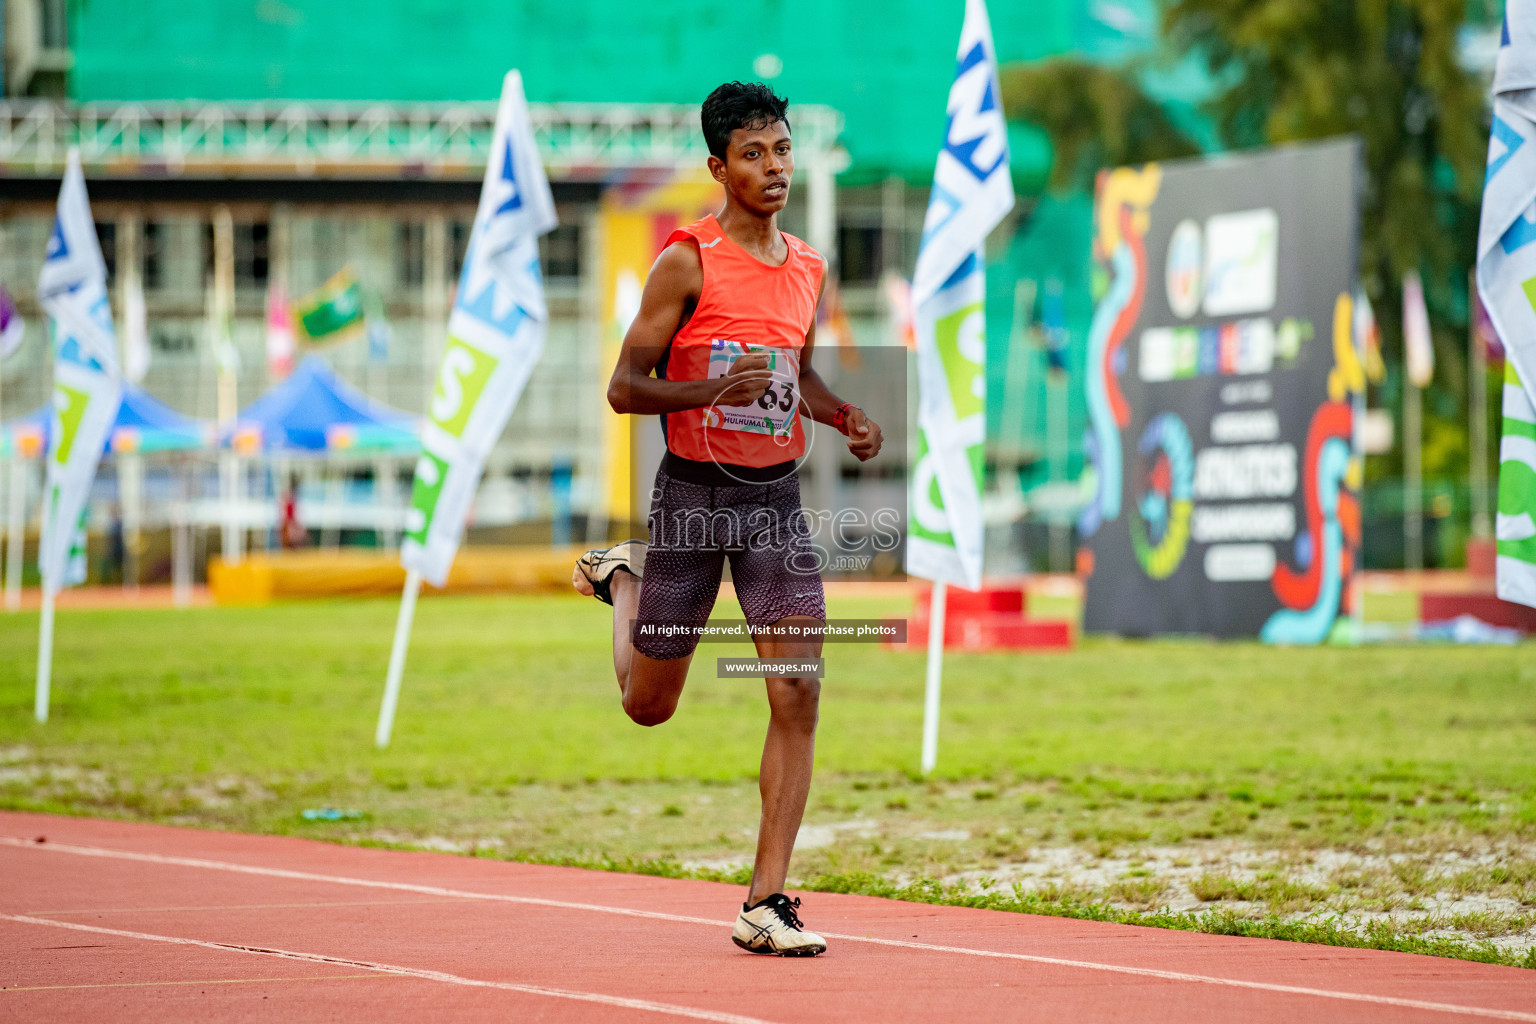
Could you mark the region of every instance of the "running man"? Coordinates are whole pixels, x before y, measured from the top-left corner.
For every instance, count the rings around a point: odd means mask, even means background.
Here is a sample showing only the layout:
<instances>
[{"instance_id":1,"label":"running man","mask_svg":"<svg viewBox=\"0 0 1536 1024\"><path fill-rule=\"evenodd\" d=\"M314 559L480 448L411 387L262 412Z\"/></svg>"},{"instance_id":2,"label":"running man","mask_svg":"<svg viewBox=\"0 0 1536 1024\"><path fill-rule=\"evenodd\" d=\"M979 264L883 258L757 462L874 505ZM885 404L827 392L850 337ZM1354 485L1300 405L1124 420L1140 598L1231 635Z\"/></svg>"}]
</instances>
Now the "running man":
<instances>
[{"instance_id":1,"label":"running man","mask_svg":"<svg viewBox=\"0 0 1536 1024\"><path fill-rule=\"evenodd\" d=\"M614 605L613 654L625 712L641 726L661 725L675 713L698 638L718 595L724 561L729 557L735 589L761 658L810 660L821 657L821 637L774 635L763 626L819 626L827 618L822 582L799 492L797 461L807 449L801 414L846 434L850 451L863 462L878 454L881 430L863 411L833 395L812 367L815 321L826 269L822 255L778 228L777 215L786 206L794 167L787 103L764 85L733 82L718 87L703 103L701 117L711 175L724 187L723 210L673 233L653 267L608 389L609 404L618 414L661 415L668 448L656 478L649 515L650 543L634 540L582 556L572 577L576 590ZM811 780L820 681L810 675L766 678L770 717L760 771L761 819L752 881L733 932L733 942L754 953L812 956L825 951L825 941L800 924L798 906L782 892Z\"/></svg>"}]
</instances>

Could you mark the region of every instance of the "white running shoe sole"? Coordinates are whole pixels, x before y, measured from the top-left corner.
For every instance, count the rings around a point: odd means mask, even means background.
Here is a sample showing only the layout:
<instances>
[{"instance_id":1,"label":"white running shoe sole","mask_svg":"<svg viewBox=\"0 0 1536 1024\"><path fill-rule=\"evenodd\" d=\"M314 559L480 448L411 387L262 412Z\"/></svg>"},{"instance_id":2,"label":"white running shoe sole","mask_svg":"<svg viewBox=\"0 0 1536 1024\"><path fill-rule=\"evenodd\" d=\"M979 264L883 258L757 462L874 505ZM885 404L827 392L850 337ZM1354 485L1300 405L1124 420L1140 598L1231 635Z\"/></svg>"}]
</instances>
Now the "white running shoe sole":
<instances>
[{"instance_id":1,"label":"white running shoe sole","mask_svg":"<svg viewBox=\"0 0 1536 1024\"><path fill-rule=\"evenodd\" d=\"M826 948L825 939L801 927L794 927L782 918L768 905L764 903L740 913L733 929L732 940L739 947L754 954L804 957L820 955Z\"/></svg>"},{"instance_id":2,"label":"white running shoe sole","mask_svg":"<svg viewBox=\"0 0 1536 1024\"><path fill-rule=\"evenodd\" d=\"M611 605L611 583L614 573L621 570L628 572L637 579L641 578L640 570L643 566L648 548L648 543L632 538L606 549L596 549L585 552L574 564L572 580L573 588L584 596L591 596Z\"/></svg>"}]
</instances>

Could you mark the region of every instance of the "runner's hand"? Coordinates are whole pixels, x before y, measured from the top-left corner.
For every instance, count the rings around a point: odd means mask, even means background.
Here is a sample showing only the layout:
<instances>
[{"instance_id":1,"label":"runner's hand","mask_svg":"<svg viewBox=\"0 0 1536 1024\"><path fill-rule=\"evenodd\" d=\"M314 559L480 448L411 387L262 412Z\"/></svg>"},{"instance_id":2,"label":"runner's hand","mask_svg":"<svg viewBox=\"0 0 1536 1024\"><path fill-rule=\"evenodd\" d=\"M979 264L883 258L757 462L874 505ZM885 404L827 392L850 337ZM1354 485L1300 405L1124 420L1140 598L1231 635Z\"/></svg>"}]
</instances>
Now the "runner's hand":
<instances>
[{"instance_id":1,"label":"runner's hand","mask_svg":"<svg viewBox=\"0 0 1536 1024\"><path fill-rule=\"evenodd\" d=\"M736 358L723 381L724 389L715 400L715 405L740 406L754 403L765 394L773 379L767 367L771 356L767 353L750 353Z\"/></svg>"},{"instance_id":2,"label":"runner's hand","mask_svg":"<svg viewBox=\"0 0 1536 1024\"><path fill-rule=\"evenodd\" d=\"M862 409L852 408L847 419L848 436L847 445L850 452L862 462L871 459L880 451L883 441L881 429Z\"/></svg>"}]
</instances>

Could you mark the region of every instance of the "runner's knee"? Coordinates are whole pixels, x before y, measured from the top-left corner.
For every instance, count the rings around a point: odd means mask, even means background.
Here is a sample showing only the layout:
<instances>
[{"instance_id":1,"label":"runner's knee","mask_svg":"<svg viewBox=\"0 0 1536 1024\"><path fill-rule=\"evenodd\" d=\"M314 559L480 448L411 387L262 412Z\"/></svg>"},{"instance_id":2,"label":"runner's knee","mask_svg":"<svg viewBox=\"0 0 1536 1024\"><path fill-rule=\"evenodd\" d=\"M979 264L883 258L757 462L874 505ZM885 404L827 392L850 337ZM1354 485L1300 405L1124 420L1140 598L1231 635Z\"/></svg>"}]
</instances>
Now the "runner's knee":
<instances>
[{"instance_id":1,"label":"runner's knee","mask_svg":"<svg viewBox=\"0 0 1536 1024\"><path fill-rule=\"evenodd\" d=\"M677 704L677 696L649 697L633 697L626 695L623 702L624 711L637 724L648 727L653 727L664 723L670 719L675 712Z\"/></svg>"},{"instance_id":2,"label":"runner's knee","mask_svg":"<svg viewBox=\"0 0 1536 1024\"><path fill-rule=\"evenodd\" d=\"M813 677L778 678L770 681L770 706L773 717L787 723L814 730L818 718L821 681Z\"/></svg>"}]
</instances>

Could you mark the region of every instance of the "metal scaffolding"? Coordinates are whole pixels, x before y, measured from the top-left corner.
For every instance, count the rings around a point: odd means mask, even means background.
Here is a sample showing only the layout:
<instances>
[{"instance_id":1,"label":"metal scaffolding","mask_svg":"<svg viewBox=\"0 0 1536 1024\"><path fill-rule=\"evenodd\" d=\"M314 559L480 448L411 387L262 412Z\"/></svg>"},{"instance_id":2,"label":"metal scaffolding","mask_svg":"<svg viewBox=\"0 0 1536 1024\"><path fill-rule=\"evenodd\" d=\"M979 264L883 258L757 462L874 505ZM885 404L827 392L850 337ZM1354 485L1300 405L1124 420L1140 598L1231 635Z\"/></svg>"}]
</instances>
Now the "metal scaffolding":
<instances>
[{"instance_id":1,"label":"metal scaffolding","mask_svg":"<svg viewBox=\"0 0 1536 1024\"><path fill-rule=\"evenodd\" d=\"M348 103L136 103L64 105L47 100L0 100L0 170L15 176L50 176L61 173L68 147L78 144L87 173L129 177L147 174L196 177L362 177L406 175L432 179L476 178L484 171L496 110L495 102L444 104ZM537 141L552 177L596 177L613 170L699 166L707 155L692 104L530 104ZM836 149L843 117L826 106L797 106L791 112L797 151L836 172L841 169Z\"/></svg>"}]
</instances>

